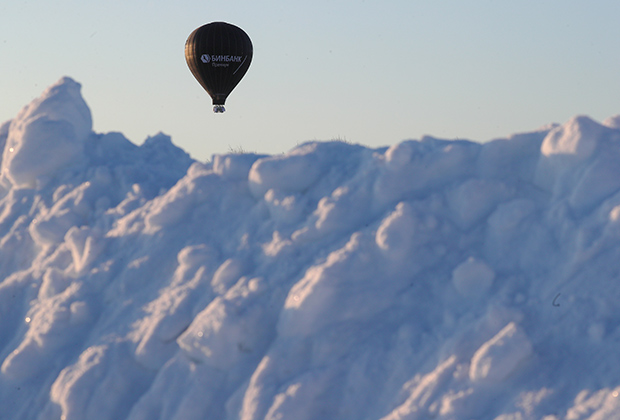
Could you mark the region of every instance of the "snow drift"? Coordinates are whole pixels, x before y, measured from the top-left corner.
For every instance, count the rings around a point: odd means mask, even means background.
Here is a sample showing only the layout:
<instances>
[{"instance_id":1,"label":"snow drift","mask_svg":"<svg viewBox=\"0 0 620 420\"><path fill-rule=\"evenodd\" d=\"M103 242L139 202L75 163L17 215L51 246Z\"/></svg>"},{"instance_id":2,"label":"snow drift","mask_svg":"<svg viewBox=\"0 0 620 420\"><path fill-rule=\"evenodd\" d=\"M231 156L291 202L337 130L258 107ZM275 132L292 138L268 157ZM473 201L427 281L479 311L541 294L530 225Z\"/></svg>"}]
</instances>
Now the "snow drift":
<instances>
[{"instance_id":1,"label":"snow drift","mask_svg":"<svg viewBox=\"0 0 620 420\"><path fill-rule=\"evenodd\" d=\"M119 133L92 133L91 115L76 82L64 77L0 128L2 163L0 180L0 419L91 420L296 419L382 420L445 419L547 420L612 419L620 417L620 311L620 117L613 117L601 124L581 115L561 124L483 144L427 137L376 150L340 142L310 142L277 157L252 154L215 155L208 163L195 162L161 133L136 146Z\"/></svg>"}]
</instances>

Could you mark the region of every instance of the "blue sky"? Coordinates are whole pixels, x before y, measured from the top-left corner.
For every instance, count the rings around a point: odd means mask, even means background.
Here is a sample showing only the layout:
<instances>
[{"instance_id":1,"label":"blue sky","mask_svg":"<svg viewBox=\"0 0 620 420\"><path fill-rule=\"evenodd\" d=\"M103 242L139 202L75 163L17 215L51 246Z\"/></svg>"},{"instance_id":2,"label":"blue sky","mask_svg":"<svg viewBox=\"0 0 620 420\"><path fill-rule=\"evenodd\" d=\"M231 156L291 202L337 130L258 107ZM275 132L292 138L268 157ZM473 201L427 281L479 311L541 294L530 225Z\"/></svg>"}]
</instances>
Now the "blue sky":
<instances>
[{"instance_id":1,"label":"blue sky","mask_svg":"<svg viewBox=\"0 0 620 420\"><path fill-rule=\"evenodd\" d=\"M200 161L233 148L270 154L284 152L305 141L339 138L373 147L388 145L427 134L445 138L466 138L482 142L584 114L600 120L620 112L620 3L616 0L537 0L501 1L481 0L389 1L361 0L267 1L57 0L15 1L0 5L0 121L8 120L44 89L66 74L82 84L83 94L92 111L96 132L120 131L137 144L160 131L172 136L173 141ZM183 56L185 40L194 28L212 21L226 21L244 28L254 43L254 57L248 73L228 99L226 114L213 115L211 100L189 73Z\"/></svg>"}]
</instances>

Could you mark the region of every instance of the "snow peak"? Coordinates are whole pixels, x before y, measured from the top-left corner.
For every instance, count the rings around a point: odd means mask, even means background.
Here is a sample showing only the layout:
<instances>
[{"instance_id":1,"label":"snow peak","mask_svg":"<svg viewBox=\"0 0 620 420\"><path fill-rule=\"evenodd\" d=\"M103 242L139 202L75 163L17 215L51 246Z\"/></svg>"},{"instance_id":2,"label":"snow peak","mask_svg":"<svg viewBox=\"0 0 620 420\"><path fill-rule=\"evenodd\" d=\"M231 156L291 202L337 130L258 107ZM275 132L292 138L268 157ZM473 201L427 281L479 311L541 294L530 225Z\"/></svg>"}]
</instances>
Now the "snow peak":
<instances>
[{"instance_id":1,"label":"snow peak","mask_svg":"<svg viewBox=\"0 0 620 420\"><path fill-rule=\"evenodd\" d=\"M243 57L241 56L225 55L214 55L204 54L201 56L201 60L205 63L209 63L210 62L214 63L221 62L237 62L241 63Z\"/></svg>"}]
</instances>

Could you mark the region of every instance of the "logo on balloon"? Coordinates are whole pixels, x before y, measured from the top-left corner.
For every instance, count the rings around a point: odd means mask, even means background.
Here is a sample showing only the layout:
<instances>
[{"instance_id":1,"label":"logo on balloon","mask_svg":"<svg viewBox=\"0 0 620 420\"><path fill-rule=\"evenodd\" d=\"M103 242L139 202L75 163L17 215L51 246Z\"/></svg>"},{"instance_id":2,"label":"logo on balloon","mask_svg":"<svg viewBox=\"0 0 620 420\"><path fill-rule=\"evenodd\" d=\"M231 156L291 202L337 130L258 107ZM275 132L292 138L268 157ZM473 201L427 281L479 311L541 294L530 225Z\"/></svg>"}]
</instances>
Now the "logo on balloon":
<instances>
[{"instance_id":1,"label":"logo on balloon","mask_svg":"<svg viewBox=\"0 0 620 420\"><path fill-rule=\"evenodd\" d=\"M201 57L201 61L204 63L209 63L211 60L211 56L208 54L203 54Z\"/></svg>"}]
</instances>

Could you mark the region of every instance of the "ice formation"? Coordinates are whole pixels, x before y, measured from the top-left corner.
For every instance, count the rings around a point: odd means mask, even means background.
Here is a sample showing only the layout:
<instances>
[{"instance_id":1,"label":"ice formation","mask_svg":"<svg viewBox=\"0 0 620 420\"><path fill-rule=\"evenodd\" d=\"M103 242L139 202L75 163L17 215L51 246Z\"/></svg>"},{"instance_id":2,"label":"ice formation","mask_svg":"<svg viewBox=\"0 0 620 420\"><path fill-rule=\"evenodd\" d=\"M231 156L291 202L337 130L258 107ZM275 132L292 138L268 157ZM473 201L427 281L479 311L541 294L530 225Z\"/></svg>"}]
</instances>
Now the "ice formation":
<instances>
[{"instance_id":1,"label":"ice formation","mask_svg":"<svg viewBox=\"0 0 620 420\"><path fill-rule=\"evenodd\" d=\"M64 77L0 128L2 159L0 194L0 418L10 420L199 420L212 419L245 420L408 420L417 419L574 420L615 419L620 417L620 312L620 117L611 117L602 124L582 115L557 125L484 143L423 138L376 149L339 142L308 142L282 155L235 154L217 155L207 162L194 161L161 132L137 147L119 133L93 133L89 110L75 81Z\"/></svg>"}]
</instances>

